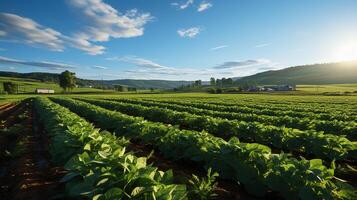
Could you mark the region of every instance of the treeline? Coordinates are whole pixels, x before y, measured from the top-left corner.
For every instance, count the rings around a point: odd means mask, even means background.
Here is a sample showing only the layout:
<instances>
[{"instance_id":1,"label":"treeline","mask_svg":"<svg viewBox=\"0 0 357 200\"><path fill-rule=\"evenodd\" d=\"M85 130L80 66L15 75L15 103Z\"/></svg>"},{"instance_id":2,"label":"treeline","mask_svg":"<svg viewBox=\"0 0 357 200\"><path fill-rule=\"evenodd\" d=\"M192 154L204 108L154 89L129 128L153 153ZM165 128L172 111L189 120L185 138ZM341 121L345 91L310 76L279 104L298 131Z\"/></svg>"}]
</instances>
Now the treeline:
<instances>
[{"instance_id":1,"label":"treeline","mask_svg":"<svg viewBox=\"0 0 357 200\"><path fill-rule=\"evenodd\" d=\"M257 84L255 81L251 81L239 82L238 80L234 80L231 78L226 78L224 77L220 79L217 79L213 77L211 77L209 82L204 82L201 80L197 80L188 85L183 85L179 87L174 89L174 91L203 91L201 90L211 93L234 93L239 92L246 91L257 86Z\"/></svg>"},{"instance_id":2,"label":"treeline","mask_svg":"<svg viewBox=\"0 0 357 200\"><path fill-rule=\"evenodd\" d=\"M17 94L19 89L19 85L15 83L11 82L4 82L2 83L3 85L3 92L6 94Z\"/></svg>"}]
</instances>

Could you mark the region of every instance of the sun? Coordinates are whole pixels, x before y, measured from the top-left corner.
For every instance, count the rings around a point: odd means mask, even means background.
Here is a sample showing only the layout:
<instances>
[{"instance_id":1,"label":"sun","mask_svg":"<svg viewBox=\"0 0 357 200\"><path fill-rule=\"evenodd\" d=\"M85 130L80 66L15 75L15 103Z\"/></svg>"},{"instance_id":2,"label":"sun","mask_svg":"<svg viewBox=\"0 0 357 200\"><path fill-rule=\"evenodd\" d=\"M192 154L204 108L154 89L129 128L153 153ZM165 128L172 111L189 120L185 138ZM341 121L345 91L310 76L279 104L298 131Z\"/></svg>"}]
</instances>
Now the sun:
<instances>
[{"instance_id":1,"label":"sun","mask_svg":"<svg viewBox=\"0 0 357 200\"><path fill-rule=\"evenodd\" d=\"M355 40L351 40L335 46L333 49L333 51L332 60L337 61L342 61L357 60L357 39Z\"/></svg>"}]
</instances>

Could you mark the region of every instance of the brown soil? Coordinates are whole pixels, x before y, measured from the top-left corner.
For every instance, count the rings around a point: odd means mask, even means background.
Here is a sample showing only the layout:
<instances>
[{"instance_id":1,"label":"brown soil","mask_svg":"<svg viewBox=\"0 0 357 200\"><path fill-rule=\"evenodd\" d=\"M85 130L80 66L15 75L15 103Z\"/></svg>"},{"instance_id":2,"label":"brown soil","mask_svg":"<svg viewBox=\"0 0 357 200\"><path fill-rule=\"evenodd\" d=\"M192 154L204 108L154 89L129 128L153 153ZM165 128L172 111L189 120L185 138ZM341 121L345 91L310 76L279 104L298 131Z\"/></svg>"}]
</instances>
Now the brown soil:
<instances>
[{"instance_id":1,"label":"brown soil","mask_svg":"<svg viewBox=\"0 0 357 200\"><path fill-rule=\"evenodd\" d=\"M21 105L17 104L18 105L14 104L8 104L7 106L0 108L0 119L1 121L6 120L7 120L8 117L12 115L10 114L15 111L16 109L17 111L16 107L17 108Z\"/></svg>"},{"instance_id":2,"label":"brown soil","mask_svg":"<svg viewBox=\"0 0 357 200\"><path fill-rule=\"evenodd\" d=\"M6 103L1 105L0 106L0 110L2 110L9 106L11 106L11 103Z\"/></svg>"},{"instance_id":3,"label":"brown soil","mask_svg":"<svg viewBox=\"0 0 357 200\"><path fill-rule=\"evenodd\" d=\"M30 102L27 104L21 104L19 108L11 112L4 124L8 127L18 120L17 115L25 112L27 117L18 123L24 127L20 136L15 143L21 142L23 150L20 155L0 164L1 169L0 178L0 199L44 199L48 199L57 195L63 190L63 186L58 182L66 172L63 168L53 167L50 162L50 156L48 152L48 139L41 129L35 129L34 124L33 113Z\"/></svg>"}]
</instances>

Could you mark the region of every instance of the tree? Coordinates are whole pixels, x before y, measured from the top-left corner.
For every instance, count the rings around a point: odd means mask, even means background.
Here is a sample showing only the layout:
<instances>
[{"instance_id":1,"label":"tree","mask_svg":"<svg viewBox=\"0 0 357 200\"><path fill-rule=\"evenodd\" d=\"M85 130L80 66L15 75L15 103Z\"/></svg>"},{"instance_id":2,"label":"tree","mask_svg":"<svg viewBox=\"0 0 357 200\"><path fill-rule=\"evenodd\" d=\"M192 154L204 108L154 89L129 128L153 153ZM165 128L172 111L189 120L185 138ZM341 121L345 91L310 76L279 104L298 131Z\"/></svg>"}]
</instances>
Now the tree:
<instances>
[{"instance_id":1,"label":"tree","mask_svg":"<svg viewBox=\"0 0 357 200\"><path fill-rule=\"evenodd\" d=\"M9 82L3 82L3 87L5 92L9 94L15 94L17 90L17 85L15 83Z\"/></svg>"},{"instance_id":2,"label":"tree","mask_svg":"<svg viewBox=\"0 0 357 200\"><path fill-rule=\"evenodd\" d=\"M60 87L62 87L65 91L72 90L75 86L76 76L75 78L75 73L71 72L67 70L63 72L62 72L59 77L59 83Z\"/></svg>"},{"instance_id":3,"label":"tree","mask_svg":"<svg viewBox=\"0 0 357 200\"><path fill-rule=\"evenodd\" d=\"M215 78L211 77L210 80L210 84L211 86L215 86L216 85L216 81Z\"/></svg>"},{"instance_id":4,"label":"tree","mask_svg":"<svg viewBox=\"0 0 357 200\"><path fill-rule=\"evenodd\" d=\"M201 80L197 80L194 82L194 86L201 86L202 85L202 81Z\"/></svg>"},{"instance_id":5,"label":"tree","mask_svg":"<svg viewBox=\"0 0 357 200\"><path fill-rule=\"evenodd\" d=\"M216 85L220 87L222 87L222 80L218 79L216 81Z\"/></svg>"},{"instance_id":6,"label":"tree","mask_svg":"<svg viewBox=\"0 0 357 200\"><path fill-rule=\"evenodd\" d=\"M124 86L120 85L116 85L114 86L116 90L120 92L124 92L128 91L128 88Z\"/></svg>"},{"instance_id":7,"label":"tree","mask_svg":"<svg viewBox=\"0 0 357 200\"><path fill-rule=\"evenodd\" d=\"M133 87L128 87L128 91L131 91L136 92L137 90L137 88Z\"/></svg>"},{"instance_id":8,"label":"tree","mask_svg":"<svg viewBox=\"0 0 357 200\"><path fill-rule=\"evenodd\" d=\"M227 80L226 78L226 85L230 85L229 86L233 85L233 79L232 78L228 78Z\"/></svg>"}]
</instances>

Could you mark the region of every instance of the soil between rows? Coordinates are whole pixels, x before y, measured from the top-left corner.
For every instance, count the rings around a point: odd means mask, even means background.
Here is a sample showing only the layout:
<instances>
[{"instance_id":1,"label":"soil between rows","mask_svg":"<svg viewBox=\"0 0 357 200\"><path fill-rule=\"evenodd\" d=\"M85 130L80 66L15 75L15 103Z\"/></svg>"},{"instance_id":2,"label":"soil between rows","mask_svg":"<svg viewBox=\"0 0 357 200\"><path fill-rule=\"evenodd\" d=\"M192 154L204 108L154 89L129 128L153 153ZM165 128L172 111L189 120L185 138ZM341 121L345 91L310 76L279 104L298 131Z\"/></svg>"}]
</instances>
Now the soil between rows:
<instances>
[{"instance_id":1,"label":"soil between rows","mask_svg":"<svg viewBox=\"0 0 357 200\"><path fill-rule=\"evenodd\" d=\"M1 162L0 167L1 171L0 176L0 199L45 199L49 199L57 195L63 191L63 185L58 182L66 172L63 168L51 166L49 151L48 153L48 139L42 130L36 126L34 114L32 108L32 102L27 101L20 104L11 110L6 116L6 118L2 118L6 122L2 124L4 128L9 128L15 124L21 127L21 133L16 133L18 136L15 141L8 141L11 145L19 144L15 147L21 149L19 155L17 155ZM4 136L0 135L0 141L4 139ZM19 115L24 115L24 118L19 118Z\"/></svg>"}]
</instances>

